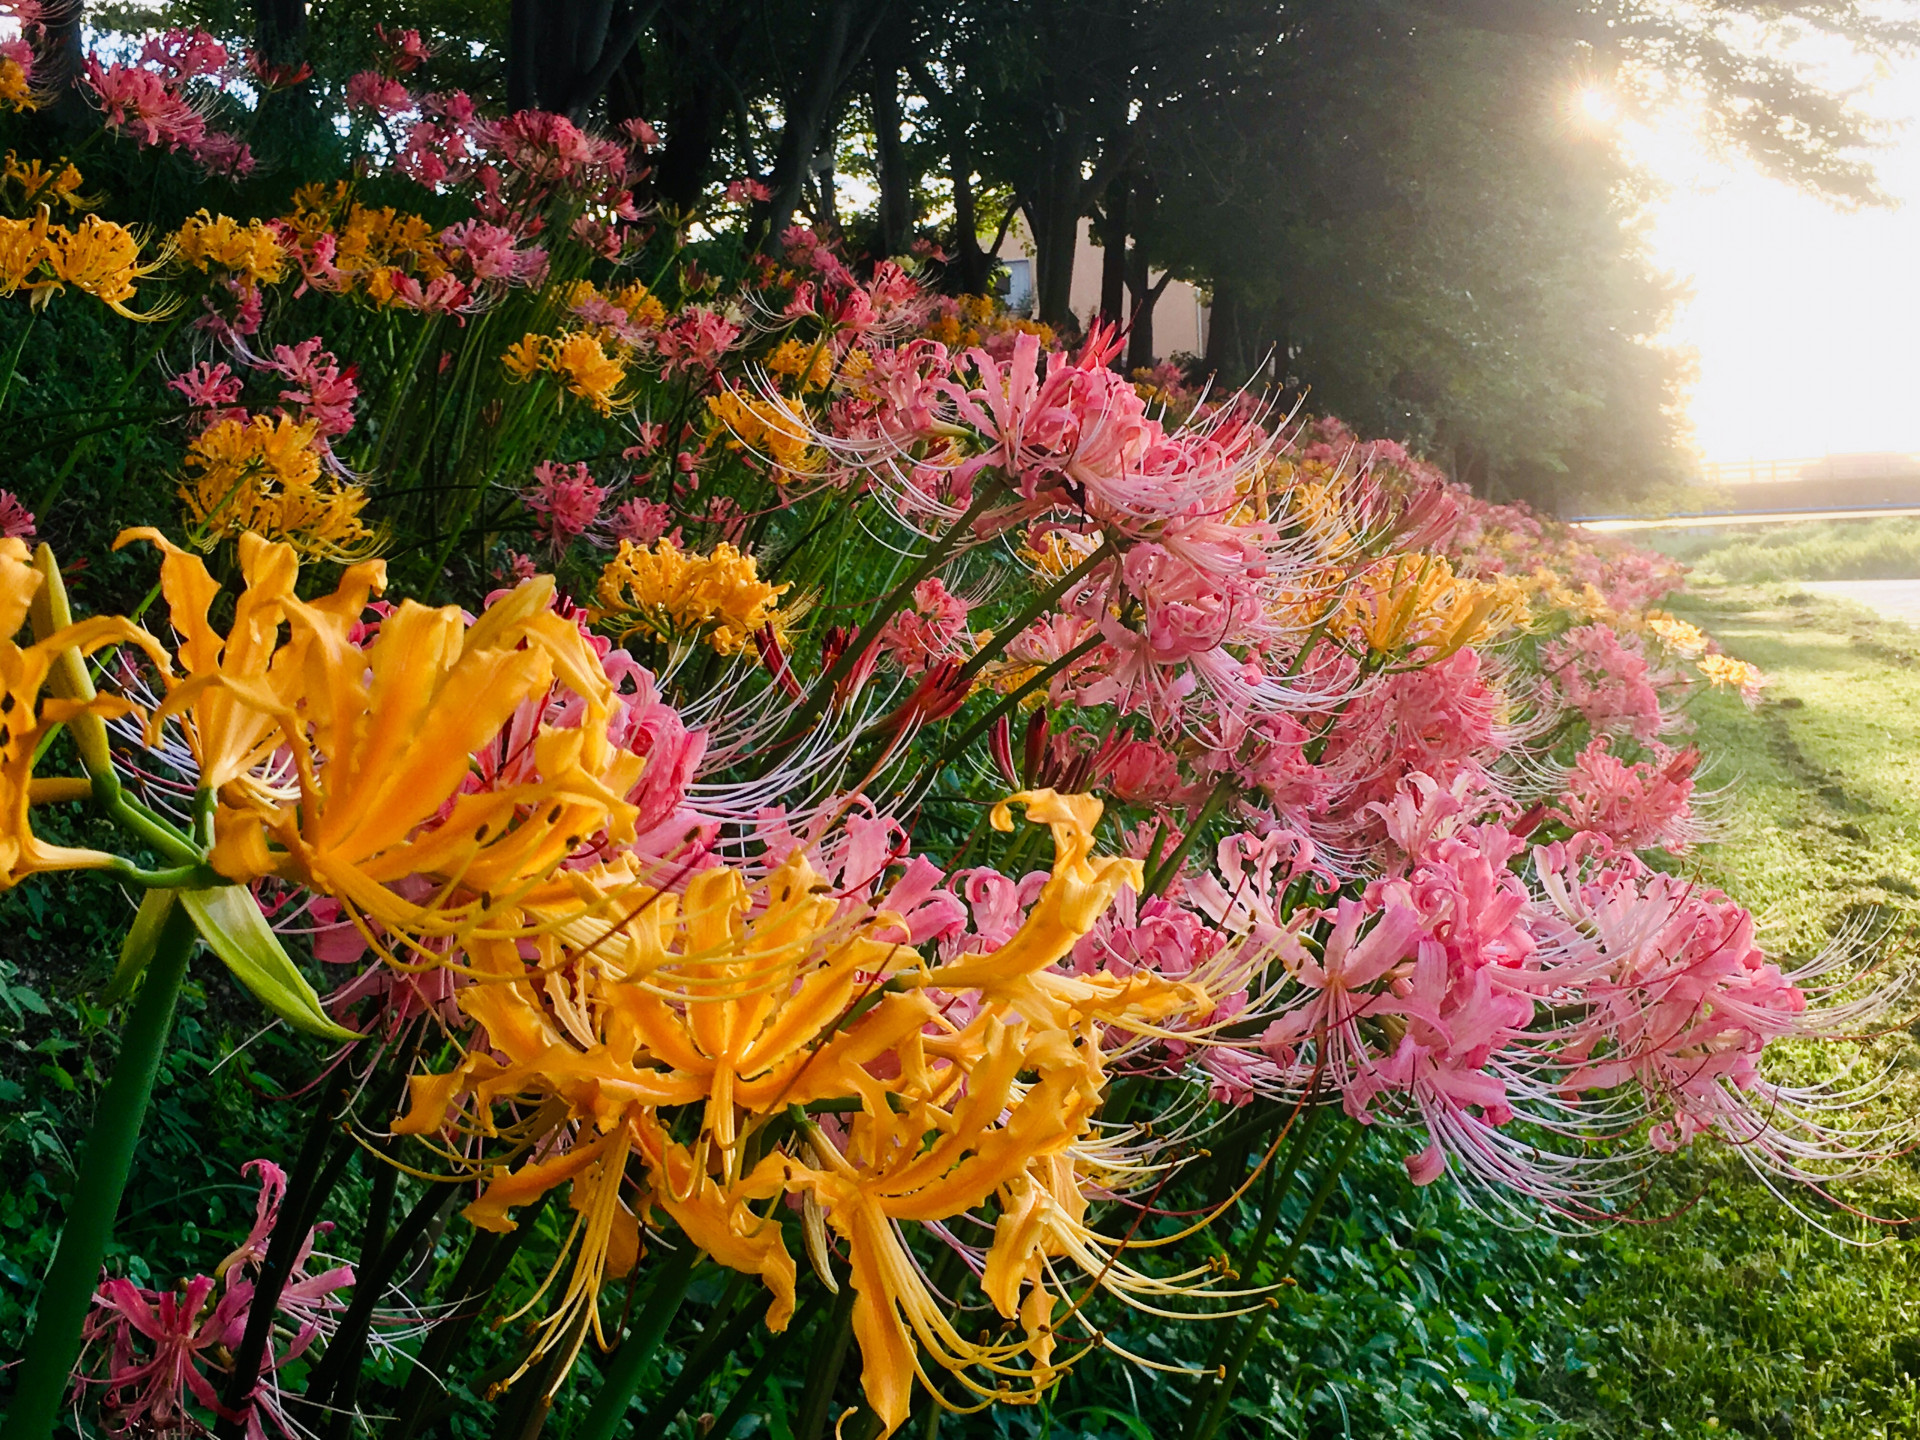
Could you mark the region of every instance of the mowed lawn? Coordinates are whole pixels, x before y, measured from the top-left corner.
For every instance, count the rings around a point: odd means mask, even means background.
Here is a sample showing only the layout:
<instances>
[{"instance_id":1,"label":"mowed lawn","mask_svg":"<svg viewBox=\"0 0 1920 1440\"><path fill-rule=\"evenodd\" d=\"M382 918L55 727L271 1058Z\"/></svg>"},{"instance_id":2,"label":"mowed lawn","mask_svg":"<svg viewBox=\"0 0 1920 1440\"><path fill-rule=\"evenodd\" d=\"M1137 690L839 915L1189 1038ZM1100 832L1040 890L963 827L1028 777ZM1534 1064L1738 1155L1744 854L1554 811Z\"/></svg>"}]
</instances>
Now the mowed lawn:
<instances>
[{"instance_id":1,"label":"mowed lawn","mask_svg":"<svg viewBox=\"0 0 1920 1440\"><path fill-rule=\"evenodd\" d=\"M1893 1440L1920 1434L1920 1226L1877 1225L1856 1212L1897 1219L1920 1216L1920 1174L1912 1157L1895 1158L1877 1177L1836 1190L1837 1204L1801 1191L1789 1209L1724 1146L1712 1146L1674 1163L1645 1198L1644 1215L1671 1219L1609 1230L1592 1248L1584 1320L1598 1346L1585 1372L1568 1376L1555 1406L1577 1436L1674 1435ZM1696 695L1689 706L1703 750L1716 760L1705 786L1726 791L1707 806L1721 838L1676 866L1724 888L1754 910L1768 950L1785 960L1814 954L1837 935L1854 934L1897 975L1920 957L1920 632L1877 620L1868 611L1779 586L1709 588L1677 599L1670 608L1713 633L1729 652L1762 666L1772 681L1756 711L1726 693ZM1890 1077L1885 1119L1912 1117L1920 1091L1920 1050L1904 1027L1917 1016L1910 1000L1891 1017L1864 1070ZM1787 1067L1803 1076L1833 1075L1842 1053L1802 1047Z\"/></svg>"},{"instance_id":2,"label":"mowed lawn","mask_svg":"<svg viewBox=\"0 0 1920 1440\"><path fill-rule=\"evenodd\" d=\"M1848 919L1884 918L1899 935L1920 919L1920 630L1878 619L1862 608L1809 594L1790 585L1716 588L1680 597L1673 608L1714 635L1728 651L1761 667L1771 679L1757 712L1725 692L1695 696L1689 707L1703 751L1715 759L1705 787L1732 786L1729 795L1706 804L1722 838L1700 858L1702 872L1752 908L1775 943L1798 955L1818 948Z\"/></svg>"}]
</instances>

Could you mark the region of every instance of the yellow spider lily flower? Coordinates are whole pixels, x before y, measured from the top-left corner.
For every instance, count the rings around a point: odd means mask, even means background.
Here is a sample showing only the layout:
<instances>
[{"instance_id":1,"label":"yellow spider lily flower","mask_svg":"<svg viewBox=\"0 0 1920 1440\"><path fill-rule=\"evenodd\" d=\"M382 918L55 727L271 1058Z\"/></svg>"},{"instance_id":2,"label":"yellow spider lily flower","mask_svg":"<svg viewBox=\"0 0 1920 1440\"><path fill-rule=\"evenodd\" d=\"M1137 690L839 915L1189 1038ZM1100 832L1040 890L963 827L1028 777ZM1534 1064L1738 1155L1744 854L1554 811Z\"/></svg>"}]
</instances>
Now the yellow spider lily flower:
<instances>
[{"instance_id":1,"label":"yellow spider lily flower","mask_svg":"<svg viewBox=\"0 0 1920 1440\"><path fill-rule=\"evenodd\" d=\"M783 400L750 397L733 390L726 390L708 399L708 408L717 425L731 433L734 445L763 454L773 465L771 478L777 484L812 474L822 467L825 458L813 446L809 419L804 411Z\"/></svg>"},{"instance_id":2,"label":"yellow spider lily flower","mask_svg":"<svg viewBox=\"0 0 1920 1440\"><path fill-rule=\"evenodd\" d=\"M1737 690L1749 706L1756 704L1761 691L1767 682L1764 673L1751 663L1721 654L1703 654L1696 659L1695 663L1702 676L1715 688L1725 687Z\"/></svg>"},{"instance_id":3,"label":"yellow spider lily flower","mask_svg":"<svg viewBox=\"0 0 1920 1440\"><path fill-rule=\"evenodd\" d=\"M166 261L165 255L145 265L139 264L140 241L125 227L89 214L74 232L55 226L49 232L48 264L57 282L69 283L105 303L118 314L134 322L164 319L178 304L171 300L157 309L142 313L129 309L125 303L136 295L135 282L159 269Z\"/></svg>"},{"instance_id":4,"label":"yellow spider lily flower","mask_svg":"<svg viewBox=\"0 0 1920 1440\"><path fill-rule=\"evenodd\" d=\"M37 306L50 296L55 282L45 276L45 267L51 255L50 216L44 204L32 220L0 219L0 294L11 295L24 288L28 290Z\"/></svg>"},{"instance_id":5,"label":"yellow spider lily flower","mask_svg":"<svg viewBox=\"0 0 1920 1440\"><path fill-rule=\"evenodd\" d=\"M1353 578L1336 622L1345 626L1376 656L1425 649L1427 662L1443 659L1466 646L1482 643L1509 626L1528 619L1524 588L1510 578L1488 583L1457 575L1442 557L1399 555L1376 563Z\"/></svg>"},{"instance_id":6,"label":"yellow spider lily flower","mask_svg":"<svg viewBox=\"0 0 1920 1440\"><path fill-rule=\"evenodd\" d=\"M666 308L642 282L634 281L609 297L625 311L635 324L647 329L658 329L665 323L667 316Z\"/></svg>"},{"instance_id":7,"label":"yellow spider lily flower","mask_svg":"<svg viewBox=\"0 0 1920 1440\"><path fill-rule=\"evenodd\" d=\"M184 221L173 237L173 244L182 261L203 272L218 267L248 284L276 283L284 277L288 256L271 227L256 219L244 225L225 215L214 216L204 209Z\"/></svg>"},{"instance_id":8,"label":"yellow spider lily flower","mask_svg":"<svg viewBox=\"0 0 1920 1440\"><path fill-rule=\"evenodd\" d=\"M19 113L39 108L39 100L32 88L25 69L18 61L10 57L0 57L0 103Z\"/></svg>"},{"instance_id":9,"label":"yellow spider lily flower","mask_svg":"<svg viewBox=\"0 0 1920 1440\"><path fill-rule=\"evenodd\" d=\"M604 416L627 404L626 398L614 394L626 375L623 365L607 354L599 338L584 331L570 331L555 337L529 332L502 353L501 363L513 380L523 382L544 371L562 378L570 392L589 401Z\"/></svg>"},{"instance_id":10,"label":"yellow spider lily flower","mask_svg":"<svg viewBox=\"0 0 1920 1440\"><path fill-rule=\"evenodd\" d=\"M47 578L30 560L23 540L0 537L0 890L29 874L45 870L107 867L121 862L105 852L48 845L33 833L28 808L38 800L83 798L88 785L35 780L34 767L39 746L54 729L84 714L111 720L132 712L135 707L120 697L93 694L80 667L81 657L110 644L132 644L161 655L157 641L120 617L96 617L55 628L38 641L23 647L15 640ZM64 692L42 697L49 688Z\"/></svg>"},{"instance_id":11,"label":"yellow spider lily flower","mask_svg":"<svg viewBox=\"0 0 1920 1440\"><path fill-rule=\"evenodd\" d=\"M245 421L229 418L210 426L190 443L185 460L185 477L178 489L199 542L208 548L219 541L249 533L291 545L304 555L347 563L363 558L380 540L359 517L368 499L362 486L345 483L323 469L317 425L288 417L256 415Z\"/></svg>"},{"instance_id":12,"label":"yellow spider lily flower","mask_svg":"<svg viewBox=\"0 0 1920 1440\"><path fill-rule=\"evenodd\" d=\"M349 569L333 595L308 603L292 592L298 564L290 548L254 540L242 546L248 589L235 608L247 629L221 638L208 628L206 607L215 589L198 559L169 547L163 577L180 643L162 715L179 714L218 795L211 864L237 882L274 874L341 899L350 913L405 935L454 933L498 912L517 918L512 902L543 883L592 836L629 839L635 811L626 800L644 762L607 738L614 689L579 628L551 612L552 578L530 579L470 623L457 608L431 609L406 601L382 618L370 643L354 634L384 574L375 563ZM490 785L474 788L474 756L496 740L525 705L537 706L523 752ZM554 725L541 717L556 692L578 699L577 723ZM270 776L259 769L270 742L256 717L265 715L279 731ZM287 639L270 645L283 619ZM157 539L150 531L121 537Z\"/></svg>"},{"instance_id":13,"label":"yellow spider lily flower","mask_svg":"<svg viewBox=\"0 0 1920 1440\"><path fill-rule=\"evenodd\" d=\"M890 1433L904 1418L928 1359L984 1398L1036 1400L1066 1361L1056 1354L1059 1286L1048 1267L1061 1256L1122 1297L1176 1293L1191 1275L1154 1279L1116 1264L1116 1247L1084 1226L1089 1185L1113 1188L1131 1163L1091 1129L1104 1089L1103 1026L1139 1031L1176 1011L1210 1011L1219 995L1199 983L1069 976L1053 968L1103 911L1121 884L1139 884L1139 862L1092 854L1098 801L1040 790L1012 798L1055 834L1055 871L1021 929L999 950L927 966L886 911L833 896L800 852L755 885L725 866L695 873L680 894L635 883L626 895L629 923L603 943L551 928L530 942L501 937L468 942L473 964L457 1002L486 1035L450 1073L415 1076L396 1133L462 1135L450 1159L476 1139L508 1139L525 1163L494 1169L468 1218L492 1229L511 1227L510 1209L570 1181L577 1221L568 1280L541 1325L541 1351L597 1331L596 1289L637 1251L641 1217L657 1209L718 1264L761 1277L775 1295L768 1324L780 1329L792 1314L795 1267L778 1198L802 1196L815 1266L830 1265L819 1231L829 1227L846 1245L866 1394ZM960 1333L904 1243L901 1224L944 1221L991 1205L1001 1210L987 1264L990 1299L1018 1333L979 1343ZM792 1120L799 1133L748 1166L753 1140ZM644 1183L621 1170L628 1155L641 1162Z\"/></svg>"},{"instance_id":14,"label":"yellow spider lily flower","mask_svg":"<svg viewBox=\"0 0 1920 1440\"><path fill-rule=\"evenodd\" d=\"M980 1059L968 1072L966 1092L950 1110L909 1100L897 1110L871 1078L872 1100L851 1118L844 1143L837 1144L817 1125L809 1127L813 1150L823 1159L818 1168L794 1164L795 1180L813 1194L847 1247L855 1299L852 1324L862 1352L862 1388L888 1434L907 1419L915 1377L933 1388L920 1364L915 1344L979 1396L1015 1398L967 1373L975 1366L1008 1383L1026 1382L1036 1393L1051 1384L1051 1334L1042 1335L1041 1354L1032 1354L1031 1339L981 1343L962 1336L906 1251L896 1227L899 1221L942 1221L972 1209L1024 1174L1034 1157L1062 1152L1088 1123L1098 1098L1074 1049L1026 1026L987 1020ZM1038 1078L1028 1086L1016 1083L1021 1070L1037 1070Z\"/></svg>"},{"instance_id":15,"label":"yellow spider lily flower","mask_svg":"<svg viewBox=\"0 0 1920 1440\"><path fill-rule=\"evenodd\" d=\"M1649 610L1644 617L1644 625L1666 648L1690 660L1706 654L1710 641L1706 634L1697 627L1666 612L1658 610Z\"/></svg>"},{"instance_id":16,"label":"yellow spider lily flower","mask_svg":"<svg viewBox=\"0 0 1920 1440\"><path fill-rule=\"evenodd\" d=\"M624 406L625 401L613 393L625 378L624 368L606 353L598 339L584 332L568 332L550 343L544 366L563 379L571 393L588 400L603 417Z\"/></svg>"},{"instance_id":17,"label":"yellow spider lily flower","mask_svg":"<svg viewBox=\"0 0 1920 1440\"><path fill-rule=\"evenodd\" d=\"M58 202L70 211L90 208L98 201L80 198L79 189L84 182L80 170L63 157L50 166L36 157L22 163L10 149L4 157L4 169L0 173L0 186L19 186L20 192L17 203L23 206L35 205L45 200Z\"/></svg>"},{"instance_id":18,"label":"yellow spider lily flower","mask_svg":"<svg viewBox=\"0 0 1920 1440\"><path fill-rule=\"evenodd\" d=\"M898 964L918 964L917 954L872 933L889 919L873 914L849 928L804 857L796 854L755 890L725 867L703 871L690 878L685 896L647 891L636 919L640 944L569 955L551 934L538 938L537 985L512 940L473 944L474 981L459 993L460 1008L485 1028L489 1044L446 1075L413 1077L409 1110L394 1126L399 1133L429 1134L443 1127L450 1109L472 1096L474 1133L494 1135L493 1106L504 1100L565 1102L566 1112L602 1136L624 1132L654 1177L648 1196L719 1262L764 1277L777 1295L768 1323L781 1329L793 1308L794 1266L775 1223L750 1214L745 1202L781 1193L780 1165L740 1174L745 1132L794 1105L854 1094L860 1067L917 1034L936 1014L921 996L890 995L840 1029L856 1002ZM475 1223L509 1229L506 1212L576 1172L561 1160L544 1160L496 1178L467 1214ZM704 1119L693 1144L676 1143L649 1117L656 1108L700 1105ZM573 1276L599 1273L591 1244L624 1242L613 1230L583 1239Z\"/></svg>"},{"instance_id":19,"label":"yellow spider lily flower","mask_svg":"<svg viewBox=\"0 0 1920 1440\"><path fill-rule=\"evenodd\" d=\"M546 337L535 333L528 333L510 347L502 356L502 364L512 378L518 381L526 381L543 369L547 345Z\"/></svg>"},{"instance_id":20,"label":"yellow spider lily flower","mask_svg":"<svg viewBox=\"0 0 1920 1440\"><path fill-rule=\"evenodd\" d=\"M670 539L662 538L650 549L623 540L614 558L604 567L596 589L595 622L618 627L623 639L642 631L670 644L703 640L722 656L739 653L757 631L776 621L777 600L791 588L788 584L768 585L759 579L756 560L723 542L706 555L686 554Z\"/></svg>"}]
</instances>

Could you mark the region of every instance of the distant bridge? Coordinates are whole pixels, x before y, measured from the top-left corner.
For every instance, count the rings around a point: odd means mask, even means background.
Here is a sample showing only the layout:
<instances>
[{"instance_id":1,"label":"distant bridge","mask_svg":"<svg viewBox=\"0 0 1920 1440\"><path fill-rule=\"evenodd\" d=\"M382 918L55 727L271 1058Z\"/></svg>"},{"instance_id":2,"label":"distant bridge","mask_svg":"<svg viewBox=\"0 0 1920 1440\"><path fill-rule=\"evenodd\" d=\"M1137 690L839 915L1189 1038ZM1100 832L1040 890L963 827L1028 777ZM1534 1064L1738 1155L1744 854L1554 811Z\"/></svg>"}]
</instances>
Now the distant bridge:
<instances>
[{"instance_id":1,"label":"distant bridge","mask_svg":"<svg viewBox=\"0 0 1920 1440\"><path fill-rule=\"evenodd\" d=\"M1821 483L1899 480L1920 480L1920 456L1895 451L1782 459L1709 462L1702 465L1698 479L1705 485L1726 488L1806 482Z\"/></svg>"},{"instance_id":2,"label":"distant bridge","mask_svg":"<svg viewBox=\"0 0 1920 1440\"><path fill-rule=\"evenodd\" d=\"M1845 508L1754 511L1724 511L1691 513L1655 518L1628 516L1596 516L1574 517L1568 522L1578 527L1600 532L1613 532L1763 525L1790 523L1920 516L1920 504Z\"/></svg>"},{"instance_id":3,"label":"distant bridge","mask_svg":"<svg viewBox=\"0 0 1920 1440\"><path fill-rule=\"evenodd\" d=\"M1733 525L1759 525L1920 514L1920 456L1891 452L1706 463L1695 478L1702 487L1722 492L1726 498L1725 507L1655 518L1627 515L1593 515L1573 517L1573 523L1597 530L1669 529Z\"/></svg>"}]
</instances>

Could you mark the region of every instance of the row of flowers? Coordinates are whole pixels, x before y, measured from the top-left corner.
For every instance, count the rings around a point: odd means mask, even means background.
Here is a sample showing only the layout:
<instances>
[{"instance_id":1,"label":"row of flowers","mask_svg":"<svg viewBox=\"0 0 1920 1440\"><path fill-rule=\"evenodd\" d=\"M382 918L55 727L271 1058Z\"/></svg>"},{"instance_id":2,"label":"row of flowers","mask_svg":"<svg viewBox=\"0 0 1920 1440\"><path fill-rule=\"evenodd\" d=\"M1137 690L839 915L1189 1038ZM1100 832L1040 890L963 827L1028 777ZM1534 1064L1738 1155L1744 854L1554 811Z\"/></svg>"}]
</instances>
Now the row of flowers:
<instances>
[{"instance_id":1,"label":"row of flowers","mask_svg":"<svg viewBox=\"0 0 1920 1440\"><path fill-rule=\"evenodd\" d=\"M124 971L157 992L168 947L201 938L278 1017L316 1036L316 1065L358 1079L350 1120L480 1231L511 1235L560 1186L574 1215L547 1282L511 1303L538 1320L501 1380L557 1388L582 1348L619 1340L609 1281L648 1272L670 1317L696 1257L765 1285L767 1330L788 1327L811 1289L849 1288L863 1402L888 1434L921 1405L1039 1401L1077 1361L1125 1351L1109 1312L1234 1318L1263 1308L1266 1279L1229 1275L1208 1235L1321 1109L1398 1136L1414 1181L1451 1175L1519 1215L1605 1220L1660 1154L1713 1134L1764 1170L1814 1184L1858 1171L1893 1145L1832 1095L1771 1079L1762 1052L1781 1039L1861 1032L1886 995L1858 989L1844 953L1782 970L1734 900L1661 868L1704 838L1686 705L1710 686L1756 700L1763 678L1658 604L1683 582L1673 563L1474 496L1401 447L1152 372L1123 376L1105 329L1075 348L983 301L936 293L937 255L852 268L827 238L793 229L724 281L698 258L744 192L702 217L657 215L642 203L650 126L607 140L546 114L486 118L468 97L413 89L431 55L411 32L351 96L377 119L366 168L464 216L446 225L315 182L275 216L192 215L143 260L133 232L91 214L70 232L47 217L89 202L71 164L9 159L7 278L42 304L67 283L127 315L173 325L180 544L149 528L169 625L69 616L58 566L16 499L0 547L0 873L92 866L147 891ZM261 1225L236 1257L172 1294L101 1282L73 1384L114 1429L302 1428L304 1409L339 1405L369 1343L428 1348L451 1314L396 1278L306 1269L322 1192L276 1210L280 1170L264 1160ZM169 106L229 63L207 36L171 34L129 64L88 70L111 130L224 167ZM70 851L44 840L36 809L88 803L123 826L123 851ZM446 453L449 498L426 510L395 481ZM112 238L118 260L78 266L79 237ZM226 596L196 551L218 551L243 583Z\"/></svg>"}]
</instances>

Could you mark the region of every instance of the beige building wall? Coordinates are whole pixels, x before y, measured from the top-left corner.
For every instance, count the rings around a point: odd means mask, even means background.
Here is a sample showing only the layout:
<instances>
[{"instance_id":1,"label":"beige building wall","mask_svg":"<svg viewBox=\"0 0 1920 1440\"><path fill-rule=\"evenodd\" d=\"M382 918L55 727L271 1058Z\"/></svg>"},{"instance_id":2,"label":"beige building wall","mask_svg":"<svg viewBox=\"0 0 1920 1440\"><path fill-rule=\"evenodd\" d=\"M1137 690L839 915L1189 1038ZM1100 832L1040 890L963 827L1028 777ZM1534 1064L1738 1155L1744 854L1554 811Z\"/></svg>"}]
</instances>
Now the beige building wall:
<instances>
[{"instance_id":1,"label":"beige building wall","mask_svg":"<svg viewBox=\"0 0 1920 1440\"><path fill-rule=\"evenodd\" d=\"M1156 358L1166 359L1176 354L1204 354L1207 312L1199 291L1191 283L1178 280L1168 283L1153 311ZM1079 222L1070 292L1071 309L1085 327L1098 312L1104 250L1092 242L1090 221L1084 218ZM1030 308L1033 302L1034 246L1024 216L1016 216L1001 248L1001 257L1010 269L1008 303L1016 309ZM1152 281L1158 282L1161 272L1151 272Z\"/></svg>"}]
</instances>

